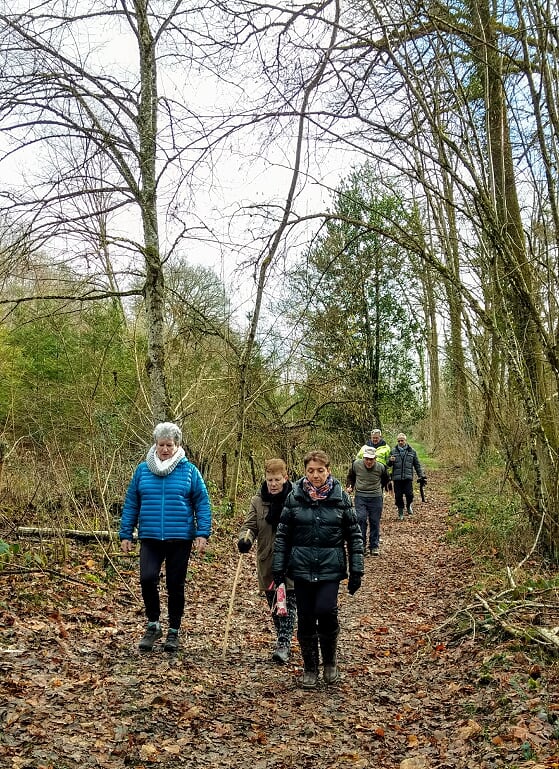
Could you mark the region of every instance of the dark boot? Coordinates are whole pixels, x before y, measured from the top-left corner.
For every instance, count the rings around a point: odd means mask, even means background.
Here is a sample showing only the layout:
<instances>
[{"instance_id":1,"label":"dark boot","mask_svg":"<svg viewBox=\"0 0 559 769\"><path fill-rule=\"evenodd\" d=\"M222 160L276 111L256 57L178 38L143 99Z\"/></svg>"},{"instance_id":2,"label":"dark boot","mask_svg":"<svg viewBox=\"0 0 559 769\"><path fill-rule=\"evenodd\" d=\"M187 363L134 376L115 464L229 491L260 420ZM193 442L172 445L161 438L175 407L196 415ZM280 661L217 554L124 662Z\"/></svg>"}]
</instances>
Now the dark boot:
<instances>
[{"instance_id":1,"label":"dark boot","mask_svg":"<svg viewBox=\"0 0 559 769\"><path fill-rule=\"evenodd\" d=\"M398 510L398 516L399 520L403 520L404 516L404 511L403 507L399 507Z\"/></svg>"},{"instance_id":2,"label":"dark boot","mask_svg":"<svg viewBox=\"0 0 559 769\"><path fill-rule=\"evenodd\" d=\"M299 637L299 642L304 665L304 671L301 686L305 689L312 689L316 688L318 681L318 639L316 635L309 637Z\"/></svg>"},{"instance_id":3,"label":"dark boot","mask_svg":"<svg viewBox=\"0 0 559 769\"><path fill-rule=\"evenodd\" d=\"M286 664L289 660L292 640L296 617L296 603L294 591L288 591L286 595L287 612L287 616L279 616L273 611L272 617L277 636L276 648L272 654L272 659L279 664ZM271 609L274 604L274 592L266 593L266 596Z\"/></svg>"},{"instance_id":4,"label":"dark boot","mask_svg":"<svg viewBox=\"0 0 559 769\"><path fill-rule=\"evenodd\" d=\"M286 599L288 615L279 617L274 614L274 622L277 632L277 646L272 656L273 659L280 664L284 664L288 662L290 654L292 640L296 618L296 601L294 591L288 591Z\"/></svg>"},{"instance_id":5,"label":"dark boot","mask_svg":"<svg viewBox=\"0 0 559 769\"><path fill-rule=\"evenodd\" d=\"M159 622L148 622L145 633L139 643L139 649L142 651L151 651L156 641L162 637L162 630Z\"/></svg>"},{"instance_id":6,"label":"dark boot","mask_svg":"<svg viewBox=\"0 0 559 769\"><path fill-rule=\"evenodd\" d=\"M282 643L278 640L276 648L272 654L272 659L277 663L281 665L285 664L289 661L290 653L290 647Z\"/></svg>"},{"instance_id":7,"label":"dark boot","mask_svg":"<svg viewBox=\"0 0 559 769\"><path fill-rule=\"evenodd\" d=\"M320 646L324 668L323 672L324 682L328 685L336 683L340 678L339 670L337 664L337 641L339 633L336 631L335 633L325 634L320 634L319 637Z\"/></svg>"},{"instance_id":8,"label":"dark boot","mask_svg":"<svg viewBox=\"0 0 559 769\"><path fill-rule=\"evenodd\" d=\"M179 633L178 629L169 628L167 634L166 640L164 646L164 651L171 653L176 653L179 648Z\"/></svg>"}]
</instances>

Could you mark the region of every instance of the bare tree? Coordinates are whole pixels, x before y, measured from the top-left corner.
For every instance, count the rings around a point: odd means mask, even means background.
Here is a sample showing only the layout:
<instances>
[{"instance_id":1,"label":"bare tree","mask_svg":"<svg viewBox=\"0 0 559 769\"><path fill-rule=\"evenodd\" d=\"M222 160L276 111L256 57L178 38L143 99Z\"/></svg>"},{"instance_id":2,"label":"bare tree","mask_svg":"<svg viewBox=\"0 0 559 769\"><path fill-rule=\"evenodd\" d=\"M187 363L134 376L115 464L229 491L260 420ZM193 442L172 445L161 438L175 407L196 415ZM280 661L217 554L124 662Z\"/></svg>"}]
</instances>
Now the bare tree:
<instances>
[{"instance_id":1,"label":"bare tree","mask_svg":"<svg viewBox=\"0 0 559 769\"><path fill-rule=\"evenodd\" d=\"M337 135L340 140L372 156L424 188L427 203L439 220L435 249L422 252L446 282L453 327L453 355L462 350L460 317L467 313L492 334L504 362L508 386L514 392L517 412L526 422L531 450L525 473L518 473L514 481L532 501L528 510L537 528L541 518L546 548L556 553L557 532L558 380L559 372L555 329L546 319L550 258L543 260L543 270L530 253L529 217L524 216L521 203L530 189L527 180L539 167L551 198L548 216L543 209L538 221L549 229L549 250L556 253L557 193L551 174L557 149L556 88L548 75L557 64L556 31L541 7L535 14L533 5L517 3L515 21L507 10L482 1L449 6L443 3L383 7L372 4L364 15L348 9L342 20L347 43L334 60L338 81L330 110L354 129ZM466 360L455 360L456 368L463 371L459 392L462 407L467 407ZM490 381L501 370L495 358L486 371L486 387L498 389L499 381ZM532 87L541 71L542 90ZM507 448L512 463L515 449L513 441ZM534 146L532 128L537 129L537 152ZM532 194L531 199L539 204L544 200ZM533 495L527 491L532 480Z\"/></svg>"},{"instance_id":2,"label":"bare tree","mask_svg":"<svg viewBox=\"0 0 559 769\"><path fill-rule=\"evenodd\" d=\"M0 60L2 64L3 87L0 102L4 168L15 162L27 169L26 177L4 188L1 207L21 234L21 242L12 241L12 248L43 248L65 260L74 259L75 269L88 273L84 263L92 233L97 235L104 279L91 277L88 289L89 298L106 293L107 278L110 292L118 293L117 266L126 273L127 289L133 281L144 298L148 332L147 373L149 377L151 419L155 421L172 416L165 369L164 330L164 263L178 237L185 234L185 222L176 216L161 238L162 207L173 203L168 186L179 186L208 150L210 122L198 121L190 107L174 96L174 87L160 65L165 55L172 51L177 62L193 64L205 29L204 9L181 1L152 3L147 0L115 0L109 3L93 2L84 10L68 0L56 0L50 3L0 4ZM109 244L113 247L112 266L107 264Z\"/></svg>"}]
</instances>

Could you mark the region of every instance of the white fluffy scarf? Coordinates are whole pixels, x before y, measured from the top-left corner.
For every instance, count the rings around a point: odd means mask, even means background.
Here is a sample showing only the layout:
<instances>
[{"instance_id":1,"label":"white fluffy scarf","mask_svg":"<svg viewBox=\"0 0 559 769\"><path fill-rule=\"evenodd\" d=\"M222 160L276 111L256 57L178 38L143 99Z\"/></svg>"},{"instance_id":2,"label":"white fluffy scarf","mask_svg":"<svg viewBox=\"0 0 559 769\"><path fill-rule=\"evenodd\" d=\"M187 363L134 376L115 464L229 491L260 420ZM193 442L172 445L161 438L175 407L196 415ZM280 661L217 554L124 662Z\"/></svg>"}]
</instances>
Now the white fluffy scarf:
<instances>
[{"instance_id":1,"label":"white fluffy scarf","mask_svg":"<svg viewBox=\"0 0 559 769\"><path fill-rule=\"evenodd\" d=\"M163 461L158 458L156 451L156 443L147 452L146 462L151 472L159 476L167 476L174 470L182 458L185 457L185 452L182 446L179 446L176 452L168 459Z\"/></svg>"}]
</instances>

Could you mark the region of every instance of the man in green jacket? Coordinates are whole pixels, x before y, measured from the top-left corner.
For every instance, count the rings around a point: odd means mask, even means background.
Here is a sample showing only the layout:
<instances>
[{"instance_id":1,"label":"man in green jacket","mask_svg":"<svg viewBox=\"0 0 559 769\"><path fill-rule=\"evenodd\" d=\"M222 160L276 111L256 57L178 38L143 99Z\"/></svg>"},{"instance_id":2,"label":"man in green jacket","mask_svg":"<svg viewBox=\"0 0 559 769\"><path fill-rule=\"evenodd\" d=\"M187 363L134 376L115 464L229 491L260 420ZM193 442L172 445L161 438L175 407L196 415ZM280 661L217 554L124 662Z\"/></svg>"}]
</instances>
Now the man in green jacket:
<instances>
[{"instance_id":1,"label":"man in green jacket","mask_svg":"<svg viewBox=\"0 0 559 769\"><path fill-rule=\"evenodd\" d=\"M388 466L388 460L391 451L390 447L382 437L382 433L380 429L376 428L371 430L370 439L365 445L374 448L376 452L376 456L377 460L386 466ZM365 446L362 447L357 454L357 459L362 459Z\"/></svg>"}]
</instances>

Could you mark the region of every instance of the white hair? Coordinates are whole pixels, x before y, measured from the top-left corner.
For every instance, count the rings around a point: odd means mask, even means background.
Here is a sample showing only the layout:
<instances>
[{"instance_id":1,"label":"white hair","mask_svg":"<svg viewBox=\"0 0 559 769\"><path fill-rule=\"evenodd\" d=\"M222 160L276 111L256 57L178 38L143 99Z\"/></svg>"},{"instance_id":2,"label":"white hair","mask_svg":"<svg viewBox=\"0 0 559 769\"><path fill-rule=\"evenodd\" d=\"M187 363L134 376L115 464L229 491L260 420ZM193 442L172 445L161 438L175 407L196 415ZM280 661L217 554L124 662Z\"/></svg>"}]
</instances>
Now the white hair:
<instances>
[{"instance_id":1,"label":"white hair","mask_svg":"<svg viewBox=\"0 0 559 769\"><path fill-rule=\"evenodd\" d=\"M182 431L174 422L162 422L157 424L153 432L153 436L156 443L160 440L166 438L171 438L177 446L181 444L182 440Z\"/></svg>"}]
</instances>

